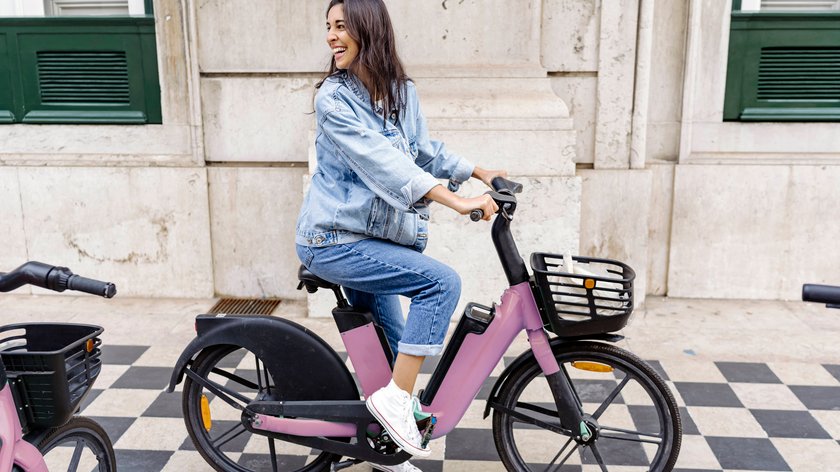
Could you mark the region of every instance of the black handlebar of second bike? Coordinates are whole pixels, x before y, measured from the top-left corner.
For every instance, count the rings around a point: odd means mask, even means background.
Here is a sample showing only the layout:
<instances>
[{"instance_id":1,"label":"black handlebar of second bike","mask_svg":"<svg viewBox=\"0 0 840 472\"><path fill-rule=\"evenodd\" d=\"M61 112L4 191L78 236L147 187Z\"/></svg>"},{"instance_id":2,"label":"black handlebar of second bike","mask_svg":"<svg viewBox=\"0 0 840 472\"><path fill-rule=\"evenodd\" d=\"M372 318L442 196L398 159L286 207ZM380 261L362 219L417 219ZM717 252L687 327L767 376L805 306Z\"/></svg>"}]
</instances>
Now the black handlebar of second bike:
<instances>
[{"instance_id":1,"label":"black handlebar of second bike","mask_svg":"<svg viewBox=\"0 0 840 472\"><path fill-rule=\"evenodd\" d=\"M31 285L59 292L69 289L109 298L116 295L116 286L112 283L87 278L74 274L69 268L54 266L34 261L30 261L7 273L0 273L0 292L6 292L14 290L24 285Z\"/></svg>"},{"instance_id":2,"label":"black handlebar of second bike","mask_svg":"<svg viewBox=\"0 0 840 472\"><path fill-rule=\"evenodd\" d=\"M832 308L840 308L840 286L836 286L813 284L804 284L802 291L802 301L811 302L823 303Z\"/></svg>"},{"instance_id":3,"label":"black handlebar of second bike","mask_svg":"<svg viewBox=\"0 0 840 472\"><path fill-rule=\"evenodd\" d=\"M509 194L510 195L521 193L523 189L522 184L507 179L499 176L492 179L491 184L493 188L496 192ZM475 222L480 221L484 216L483 210L479 209L475 209L470 212L470 219Z\"/></svg>"}]
</instances>

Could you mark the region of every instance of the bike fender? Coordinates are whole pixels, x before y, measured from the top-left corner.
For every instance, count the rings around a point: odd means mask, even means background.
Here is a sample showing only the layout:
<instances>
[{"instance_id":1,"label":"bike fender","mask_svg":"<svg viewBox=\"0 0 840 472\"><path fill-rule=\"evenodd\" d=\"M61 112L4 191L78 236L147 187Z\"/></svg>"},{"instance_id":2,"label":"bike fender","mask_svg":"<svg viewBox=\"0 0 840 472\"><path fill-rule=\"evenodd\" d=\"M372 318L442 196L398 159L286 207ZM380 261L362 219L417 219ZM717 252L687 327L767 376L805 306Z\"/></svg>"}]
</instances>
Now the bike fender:
<instances>
[{"instance_id":1,"label":"bike fender","mask_svg":"<svg viewBox=\"0 0 840 472\"><path fill-rule=\"evenodd\" d=\"M529 349L521 354L508 366L503 371L495 383L487 400L483 416L485 420L490 412L492 403L496 400L499 392L507 381L511 374L525 364L537 362L532 350ZM623 336L611 334L605 334L601 335L594 335L570 338L566 338L556 337L550 340L550 345L553 351L556 347L580 341L587 340L604 341L614 343L623 339Z\"/></svg>"},{"instance_id":2,"label":"bike fender","mask_svg":"<svg viewBox=\"0 0 840 472\"><path fill-rule=\"evenodd\" d=\"M264 363L285 401L300 400L359 399L359 393L351 374L339 356L325 341L303 326L283 318L252 315L232 316L200 315L196 321L198 336L187 345L175 365L167 391L171 393L183 379L185 370L201 351L211 347L227 345L245 348L258 356Z\"/></svg>"}]
</instances>

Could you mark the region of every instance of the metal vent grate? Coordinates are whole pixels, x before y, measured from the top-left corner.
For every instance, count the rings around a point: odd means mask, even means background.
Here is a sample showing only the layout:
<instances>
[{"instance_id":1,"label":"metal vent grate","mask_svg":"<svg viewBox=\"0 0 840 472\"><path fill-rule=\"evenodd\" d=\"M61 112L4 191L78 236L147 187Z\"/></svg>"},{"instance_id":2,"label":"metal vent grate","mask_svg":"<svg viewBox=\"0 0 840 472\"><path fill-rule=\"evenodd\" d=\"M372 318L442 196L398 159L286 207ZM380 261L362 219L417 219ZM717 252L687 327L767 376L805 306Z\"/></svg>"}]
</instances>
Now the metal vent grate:
<instances>
[{"instance_id":1,"label":"metal vent grate","mask_svg":"<svg viewBox=\"0 0 840 472\"><path fill-rule=\"evenodd\" d=\"M780 100L791 101L840 101L840 47L775 47L762 49L759 68L758 99L775 101Z\"/></svg>"},{"instance_id":2,"label":"metal vent grate","mask_svg":"<svg viewBox=\"0 0 840 472\"><path fill-rule=\"evenodd\" d=\"M211 314L247 314L270 315L282 301L278 299L246 299L222 298L206 313Z\"/></svg>"},{"instance_id":3,"label":"metal vent grate","mask_svg":"<svg viewBox=\"0 0 840 472\"><path fill-rule=\"evenodd\" d=\"M38 78L41 103L79 103L130 104L130 93L128 67L125 51L86 51L54 52L38 51L37 56Z\"/></svg>"}]
</instances>

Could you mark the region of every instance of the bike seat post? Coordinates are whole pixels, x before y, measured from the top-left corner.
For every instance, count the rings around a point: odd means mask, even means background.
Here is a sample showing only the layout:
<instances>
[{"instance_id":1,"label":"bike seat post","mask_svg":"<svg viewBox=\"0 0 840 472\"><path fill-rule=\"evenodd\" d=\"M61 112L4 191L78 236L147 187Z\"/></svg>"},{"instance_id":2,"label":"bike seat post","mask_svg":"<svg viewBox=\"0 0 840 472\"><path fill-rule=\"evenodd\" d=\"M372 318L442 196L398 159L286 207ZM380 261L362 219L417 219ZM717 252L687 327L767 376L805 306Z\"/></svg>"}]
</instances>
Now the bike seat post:
<instances>
[{"instance_id":1,"label":"bike seat post","mask_svg":"<svg viewBox=\"0 0 840 472\"><path fill-rule=\"evenodd\" d=\"M337 304L339 308L349 308L350 304L344 296L339 286L334 286L332 289L335 295L337 300Z\"/></svg>"}]
</instances>

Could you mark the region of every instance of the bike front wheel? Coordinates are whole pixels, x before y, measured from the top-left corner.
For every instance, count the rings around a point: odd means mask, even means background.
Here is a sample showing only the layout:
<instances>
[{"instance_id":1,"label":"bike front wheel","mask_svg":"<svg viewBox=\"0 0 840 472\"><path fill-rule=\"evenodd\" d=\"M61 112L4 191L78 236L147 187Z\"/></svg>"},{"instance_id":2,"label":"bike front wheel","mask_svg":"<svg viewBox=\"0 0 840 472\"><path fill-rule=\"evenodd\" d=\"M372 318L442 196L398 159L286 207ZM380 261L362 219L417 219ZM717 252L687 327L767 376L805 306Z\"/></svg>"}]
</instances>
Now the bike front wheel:
<instances>
[{"instance_id":1,"label":"bike front wheel","mask_svg":"<svg viewBox=\"0 0 840 472\"><path fill-rule=\"evenodd\" d=\"M79 471L112 472L116 471L116 461L112 443L103 428L97 423L89 418L76 416L72 418L65 424L51 430L35 445L43 456L49 470L75 472Z\"/></svg>"},{"instance_id":2,"label":"bike front wheel","mask_svg":"<svg viewBox=\"0 0 840 472\"><path fill-rule=\"evenodd\" d=\"M494 406L493 431L497 451L508 470L527 471L549 471L578 470L582 466L603 470L670 472L676 462L681 442L681 427L677 403L666 384L653 368L633 354L617 347L595 342L580 342L556 345L553 350L562 373L569 379L576 402L586 421L594 426L594 437L588 442L580 442L573 437L581 435L579 430L571 432L560 427L557 411L548 383L536 361L528 362L512 372L500 391Z\"/></svg>"}]
</instances>

